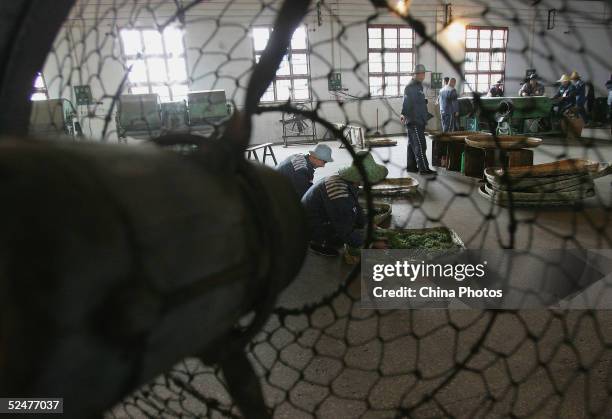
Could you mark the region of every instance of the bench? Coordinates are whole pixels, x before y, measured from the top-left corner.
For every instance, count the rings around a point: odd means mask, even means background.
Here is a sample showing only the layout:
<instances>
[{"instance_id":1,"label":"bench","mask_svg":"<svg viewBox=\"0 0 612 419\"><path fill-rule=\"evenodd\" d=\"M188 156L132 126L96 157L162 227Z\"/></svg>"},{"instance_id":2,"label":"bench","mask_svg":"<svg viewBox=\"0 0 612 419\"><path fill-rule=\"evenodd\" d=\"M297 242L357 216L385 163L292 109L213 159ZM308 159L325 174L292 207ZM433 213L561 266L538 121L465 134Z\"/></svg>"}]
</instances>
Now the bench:
<instances>
[{"instance_id":1,"label":"bench","mask_svg":"<svg viewBox=\"0 0 612 419\"><path fill-rule=\"evenodd\" d=\"M270 156L273 160L275 165L277 165L277 161L274 154L272 147L274 143L265 143L261 144L258 144L247 147L245 151L247 152L247 160L255 160L259 162L259 157L256 150L263 149L262 163L266 163L266 157Z\"/></svg>"},{"instance_id":2,"label":"bench","mask_svg":"<svg viewBox=\"0 0 612 419\"><path fill-rule=\"evenodd\" d=\"M365 140L362 127L351 125L346 125L342 123L334 123L335 128L343 131L344 135L351 145L355 146L356 145L363 149L365 146ZM344 144L342 142L340 148L344 148Z\"/></svg>"}]
</instances>

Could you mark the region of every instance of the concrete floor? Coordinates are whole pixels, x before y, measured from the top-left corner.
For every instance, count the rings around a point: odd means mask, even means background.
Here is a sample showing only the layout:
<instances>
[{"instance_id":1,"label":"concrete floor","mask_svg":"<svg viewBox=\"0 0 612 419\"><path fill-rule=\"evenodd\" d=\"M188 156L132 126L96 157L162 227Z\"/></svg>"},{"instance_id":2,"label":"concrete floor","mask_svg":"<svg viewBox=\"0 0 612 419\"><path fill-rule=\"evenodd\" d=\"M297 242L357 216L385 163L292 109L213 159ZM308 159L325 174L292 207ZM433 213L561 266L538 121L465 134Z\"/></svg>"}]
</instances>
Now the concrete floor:
<instances>
[{"instance_id":1,"label":"concrete floor","mask_svg":"<svg viewBox=\"0 0 612 419\"><path fill-rule=\"evenodd\" d=\"M394 225L409 228L416 228L443 225L453 229L459 234L468 248L500 248L500 243L509 244L508 224L509 216L508 210L492 205L478 194L479 181L439 169L440 175L435 181L427 181L415 176L421 182L419 190L420 198L413 201L392 201ZM579 244L585 247L610 247L612 236L609 211L605 209L612 201L611 176L596 180L597 196L586 200L583 208L576 210L565 208L552 208L535 210L523 209L514 210L519 225L516 237L515 248L561 248L570 237L573 242L569 246ZM585 158L605 162L612 162L612 143L599 143L589 149L580 145L562 146L557 138L545 140L559 145L545 145L535 149L534 163L544 163L567 157ZM398 140L398 146L372 149L378 163L385 163L389 170L389 177L406 177L406 139L402 137L391 137ZM335 161L316 171L315 180L334 173L352 161L347 149L339 149L339 142L327 142L332 148ZM279 146L274 147L279 162L290 154L307 152L313 145L299 145L286 148ZM428 157L431 162L431 143L429 143ZM485 219L486 214L491 214L490 219ZM608 242L600 241L607 236ZM606 234L601 234L602 228Z\"/></svg>"},{"instance_id":2,"label":"concrete floor","mask_svg":"<svg viewBox=\"0 0 612 419\"><path fill-rule=\"evenodd\" d=\"M299 275L280 297L277 308L250 351L250 358L262 379L265 397L276 418L293 419L315 417L335 419L412 417L417 418L499 418L514 417L557 418L612 417L612 311L527 310L523 311L435 310L364 310L359 307L359 281L345 281L351 269L338 258L327 258L309 254ZM469 248L496 248L508 243L508 211L491 205L477 193L478 182L442 172L435 182L421 182L420 197L413 200L393 201L393 224L405 227L444 225L454 229ZM609 211L602 205L610 205L610 177L596 180L598 198L588 199L582 209L562 208L539 210L516 210L515 217L520 220L515 247L553 249L579 245L587 248L610 247ZM176 376L183 376L188 371L196 397L161 383L142 410L158 417L151 405L180 412L191 411L187 416L228 417L202 398L216 399L221 407L232 408L230 399L218 379L219 373L192 360L176 367ZM374 149L378 162L387 162L391 177L403 176L406 141L400 137L397 147ZM540 147L535 154L536 163L550 161L563 154L583 158L585 150L582 146L565 147L551 144ZM349 153L331 141L335 162L316 172L316 179L333 173L350 162ZM601 161L612 161L612 145L604 144L587 150L586 156ZM279 161L290 154L305 152L313 146L274 147ZM138 410L124 407L114 412L119 417L142 417Z\"/></svg>"},{"instance_id":3,"label":"concrete floor","mask_svg":"<svg viewBox=\"0 0 612 419\"><path fill-rule=\"evenodd\" d=\"M296 380L287 400L279 403L275 416L287 418L308 417L313 413L324 418L395 417L397 408L404 407L405 417L529 417L554 418L612 417L612 313L608 311L588 312L584 311L558 312L542 310L502 312L427 310L377 311L359 309L359 285L356 280L345 290L338 291L351 269L340 260L309 254L301 273L280 298L279 306L298 310L308 304L318 307L308 317L308 324L297 328L303 334L323 332L313 343L290 353L306 365L304 378ZM508 245L508 210L493 206L477 193L479 182L441 170L436 181L420 180L420 196L412 200L392 201L394 225L409 228L444 225L455 230L469 248L499 248L501 243ZM541 210L517 209L515 216L519 222L515 248L558 249L566 247L609 248L612 235L609 209L612 177L596 180L597 197L586 200L582 209L560 208ZM578 144L567 147L550 138L550 144L535 150L534 163L550 162L562 156L590 158L599 161L612 161L612 144L598 144L589 150ZM373 149L376 161L387 164L391 177L404 177L406 139L399 137L397 147ZM315 179L332 174L351 161L349 153L330 141L335 161L316 172ZM279 161L293 153L306 152L312 145L274 148ZM288 366L274 368L279 378L293 369L289 358ZM324 296L332 296L327 304L320 303ZM273 336L281 330L270 327ZM286 322L300 317L289 316Z\"/></svg>"}]
</instances>

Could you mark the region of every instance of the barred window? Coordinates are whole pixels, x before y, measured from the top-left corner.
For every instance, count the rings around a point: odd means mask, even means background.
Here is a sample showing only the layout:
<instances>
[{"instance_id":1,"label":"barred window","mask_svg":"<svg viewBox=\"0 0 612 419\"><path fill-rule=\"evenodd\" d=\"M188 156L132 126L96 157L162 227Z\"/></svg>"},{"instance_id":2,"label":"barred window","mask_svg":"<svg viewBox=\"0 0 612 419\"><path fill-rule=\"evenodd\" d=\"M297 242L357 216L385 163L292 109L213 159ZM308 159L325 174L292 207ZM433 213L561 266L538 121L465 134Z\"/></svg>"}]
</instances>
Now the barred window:
<instances>
[{"instance_id":1,"label":"barred window","mask_svg":"<svg viewBox=\"0 0 612 419\"><path fill-rule=\"evenodd\" d=\"M40 100L44 100L48 99L48 92L45 80L42 73L39 72L34 80L34 84L30 100L35 101Z\"/></svg>"},{"instance_id":2,"label":"barred window","mask_svg":"<svg viewBox=\"0 0 612 419\"><path fill-rule=\"evenodd\" d=\"M283 59L276 73L276 76L261 99L262 102L290 101L305 101L310 99L310 75L308 45L308 40L306 27L302 25L295 30L286 54ZM260 26L252 28L252 36L255 61L259 62L264 49L265 49L272 30L271 26Z\"/></svg>"},{"instance_id":3,"label":"barred window","mask_svg":"<svg viewBox=\"0 0 612 419\"><path fill-rule=\"evenodd\" d=\"M468 26L466 29L466 41L464 69L464 75L466 82L464 86L464 92L471 92L476 91L482 93L486 93L497 80L504 78L505 70L507 38L508 38L508 29L500 27L484 27Z\"/></svg>"},{"instance_id":4,"label":"barred window","mask_svg":"<svg viewBox=\"0 0 612 419\"><path fill-rule=\"evenodd\" d=\"M369 87L371 96L399 96L403 94L403 87L412 79L410 74L414 69L416 56L415 51L415 38L413 29L404 25L368 25L368 59Z\"/></svg>"},{"instance_id":5,"label":"barred window","mask_svg":"<svg viewBox=\"0 0 612 419\"><path fill-rule=\"evenodd\" d=\"M129 92L134 94L151 93L158 93L162 102L186 99L188 90L186 61L182 30L175 27L166 27L163 32L153 29L121 29L120 34L123 55L126 65L129 70L128 82Z\"/></svg>"}]
</instances>

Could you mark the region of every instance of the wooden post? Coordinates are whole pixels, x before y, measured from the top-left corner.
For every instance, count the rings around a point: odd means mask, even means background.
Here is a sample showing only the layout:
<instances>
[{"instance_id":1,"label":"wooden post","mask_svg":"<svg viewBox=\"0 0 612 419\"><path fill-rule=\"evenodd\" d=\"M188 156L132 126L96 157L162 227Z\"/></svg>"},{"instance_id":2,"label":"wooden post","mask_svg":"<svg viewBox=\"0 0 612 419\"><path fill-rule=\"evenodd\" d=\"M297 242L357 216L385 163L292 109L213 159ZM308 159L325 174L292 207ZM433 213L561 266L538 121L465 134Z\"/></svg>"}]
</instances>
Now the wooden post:
<instances>
[{"instance_id":1,"label":"wooden post","mask_svg":"<svg viewBox=\"0 0 612 419\"><path fill-rule=\"evenodd\" d=\"M436 167L445 167L442 163L443 158L446 154L447 143L438 140L434 138L432 141L432 165Z\"/></svg>"},{"instance_id":2,"label":"wooden post","mask_svg":"<svg viewBox=\"0 0 612 419\"><path fill-rule=\"evenodd\" d=\"M505 161L508 167L525 166L533 166L533 150L529 149L520 149L518 150L510 150L506 151L505 156Z\"/></svg>"},{"instance_id":3,"label":"wooden post","mask_svg":"<svg viewBox=\"0 0 612 419\"><path fill-rule=\"evenodd\" d=\"M453 142L447 144L447 169L451 171L461 171L461 157L463 152L465 148L465 143Z\"/></svg>"}]
</instances>

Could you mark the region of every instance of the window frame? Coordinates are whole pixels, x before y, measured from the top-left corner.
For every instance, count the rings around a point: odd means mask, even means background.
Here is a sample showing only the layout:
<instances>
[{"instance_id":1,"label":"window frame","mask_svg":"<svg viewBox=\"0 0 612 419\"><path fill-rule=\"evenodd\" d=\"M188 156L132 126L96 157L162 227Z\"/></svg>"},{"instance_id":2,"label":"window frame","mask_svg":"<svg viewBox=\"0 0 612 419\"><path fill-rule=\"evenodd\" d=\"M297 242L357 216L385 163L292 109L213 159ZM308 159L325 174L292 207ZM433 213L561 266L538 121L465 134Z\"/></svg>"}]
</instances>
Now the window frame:
<instances>
[{"instance_id":1,"label":"window frame","mask_svg":"<svg viewBox=\"0 0 612 419\"><path fill-rule=\"evenodd\" d=\"M386 98L403 97L402 85L400 81L402 77L412 77L417 60L416 33L411 26L404 24L368 24L366 27L367 53L368 85L369 96L372 98ZM384 29L397 29L397 48L385 48L384 39ZM393 72L385 72L384 54L389 52L397 54L397 71ZM381 53L381 60L382 72L370 72L370 53ZM407 29L411 31L412 44L412 48L402 48L400 41L400 29ZM386 85L385 81L387 77L397 77L397 81L398 91L396 95L386 95ZM411 54L412 68L405 72L400 71L400 53L407 53ZM381 29L381 48L371 48L370 29ZM382 94L378 95L372 94L371 77L378 77L382 78Z\"/></svg>"},{"instance_id":2,"label":"window frame","mask_svg":"<svg viewBox=\"0 0 612 419\"><path fill-rule=\"evenodd\" d=\"M162 86L167 88L169 93L169 99L165 100L158 94L161 103L187 100L190 83L187 61L187 50L185 42L185 33L183 28L178 28L181 32L181 43L182 53L178 55L169 52L163 34L157 28L149 26L125 26L118 29L118 35L123 63L126 69L128 61L143 60L144 63L147 82L131 82L128 74L127 81L128 93L133 94L133 88L147 87L149 94L155 93L152 88ZM145 47L144 31L155 31L159 33L161 38L162 53L152 54L147 53L127 54L121 32L125 30L134 30L138 31L141 45ZM164 63L166 74L166 82L151 81L148 59L161 59ZM170 68L169 59L182 59L185 70L185 77L184 81L178 82L170 80ZM185 95L175 97L172 86L183 85L187 88Z\"/></svg>"},{"instance_id":3,"label":"window frame","mask_svg":"<svg viewBox=\"0 0 612 419\"><path fill-rule=\"evenodd\" d=\"M304 27L306 45L304 49L294 49L290 41L287 54L287 59L289 70L289 75L280 75L276 74L269 87L268 86L264 95L271 90L274 97L274 100L264 100L262 95L261 103L268 104L281 103L285 103L288 99L278 99L277 81L282 80L290 81L291 84L289 101L293 103L304 103L312 101L312 85L311 76L310 53L310 47L307 24L302 24L298 27ZM260 50L256 49L254 31L256 29L268 29L268 36L272 31L274 25L251 25L250 30L251 45L253 52L253 65L257 65L259 55L260 58L265 48ZM294 54L306 54L306 74L293 74L293 64L292 59ZM295 99L294 80L307 79L307 88L308 98Z\"/></svg>"},{"instance_id":4,"label":"window frame","mask_svg":"<svg viewBox=\"0 0 612 419\"><path fill-rule=\"evenodd\" d=\"M477 92L485 94L489 91L492 85L496 82L498 78L505 80L506 76L507 50L509 31L509 27L495 26L471 25L467 25L465 29L465 51L463 67L463 75L465 82L463 85L463 92L471 94ZM493 47L493 35L494 31L504 31L503 48ZM482 30L490 30L491 34L490 41L491 43L489 48L481 48L480 43L482 38L480 34ZM498 52L503 54L503 62L501 70L492 70L493 55ZM480 56L481 52L490 54L489 66L488 70L479 70ZM475 48L472 47L468 48L468 30L477 30L477 43ZM487 75L488 81L488 86L485 92L478 91L478 79L479 75ZM468 53L473 53L476 55L475 70L466 70L466 66ZM470 75L475 75L475 81L473 89L467 80Z\"/></svg>"}]
</instances>

